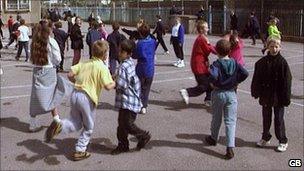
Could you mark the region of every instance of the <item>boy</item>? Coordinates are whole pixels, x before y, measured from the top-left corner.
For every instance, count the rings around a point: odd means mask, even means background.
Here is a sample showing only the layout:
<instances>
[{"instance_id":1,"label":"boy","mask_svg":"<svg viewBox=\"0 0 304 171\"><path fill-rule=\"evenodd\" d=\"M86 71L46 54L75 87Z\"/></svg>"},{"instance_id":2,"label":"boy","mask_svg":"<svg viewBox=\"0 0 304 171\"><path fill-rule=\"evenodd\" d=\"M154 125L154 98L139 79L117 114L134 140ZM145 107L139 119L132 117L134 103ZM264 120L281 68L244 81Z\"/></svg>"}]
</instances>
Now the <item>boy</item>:
<instances>
[{"instance_id":1,"label":"boy","mask_svg":"<svg viewBox=\"0 0 304 171\"><path fill-rule=\"evenodd\" d=\"M58 123L53 121L46 131L46 142L50 142L54 136L58 135L60 132L69 133L80 130L83 126L83 130L76 144L76 151L73 156L73 159L76 161L84 159L90 157L90 154L86 150L93 132L96 109L98 102L98 98L102 89L110 90L115 87L115 82L113 81L110 73L104 62L106 59L106 53L108 49L108 45L106 41L96 41L92 47L92 52L93 58L86 62L82 63L72 66L68 77L71 81L75 83L75 89L71 96L71 104L70 119L64 119Z\"/></svg>"},{"instance_id":2,"label":"boy","mask_svg":"<svg viewBox=\"0 0 304 171\"><path fill-rule=\"evenodd\" d=\"M157 36L156 37L158 41L157 42L156 49L154 50L156 50L159 44L160 43L164 50L164 54L169 54L168 48L167 48L165 43L163 39L163 34L164 36L166 32L165 27L161 19L161 16L160 15L156 15L157 20L158 20L156 24L156 27L152 34L155 34L155 32Z\"/></svg>"},{"instance_id":3,"label":"boy","mask_svg":"<svg viewBox=\"0 0 304 171\"><path fill-rule=\"evenodd\" d=\"M92 58L92 46L94 42L102 39L102 35L101 34L98 30L99 25L97 21L93 21L91 24L92 26L89 30L86 36L86 42L89 47L89 51L90 59Z\"/></svg>"},{"instance_id":4,"label":"boy","mask_svg":"<svg viewBox=\"0 0 304 171\"><path fill-rule=\"evenodd\" d=\"M186 104L189 104L189 97L195 97L200 95L206 92L205 103L208 106L210 106L211 96L211 88L208 81L209 73L208 69L209 65L209 61L208 57L210 53L216 54L214 47L210 45L207 37L208 29L209 31L207 22L203 21L199 21L197 24L197 30L199 34L194 43L192 51L191 60L191 68L196 80L198 86L194 87L185 89L180 89L180 93L183 99Z\"/></svg>"},{"instance_id":5,"label":"boy","mask_svg":"<svg viewBox=\"0 0 304 171\"><path fill-rule=\"evenodd\" d=\"M281 56L280 52L281 48L281 42L279 37L271 36L267 39L267 46L269 53L264 57L259 60L255 63L255 68L251 86L251 95L255 98L259 98L259 104L262 105L263 127L262 139L258 142L256 146L263 147L270 144L271 135L269 131L271 126L272 114L272 107L274 111L275 132L276 138L280 141L276 151L283 152L287 150L288 144L287 142L288 140L285 133L284 114L284 106L288 106L290 103L291 89L291 85L292 77L290 71L289 66L285 59Z\"/></svg>"},{"instance_id":6,"label":"boy","mask_svg":"<svg viewBox=\"0 0 304 171\"><path fill-rule=\"evenodd\" d=\"M219 132L221 124L223 113L224 115L224 121L226 129L226 144L227 146L225 158L230 159L234 157L233 149L235 146L235 132L237 116L237 102L236 89L238 84L243 81L248 77L248 72L239 64L233 59L228 57L231 48L231 44L228 40L222 39L217 42L216 46L216 50L219 58L210 66L210 81L213 88L212 95L212 113L211 132L211 136L206 137L206 142L210 145L216 145L219 136Z\"/></svg>"},{"instance_id":7,"label":"boy","mask_svg":"<svg viewBox=\"0 0 304 171\"><path fill-rule=\"evenodd\" d=\"M54 38L58 44L60 48L61 58L62 59L60 63L59 69L60 71L64 71L63 66L64 60L64 56L65 44L68 37L68 33L65 32L62 28L62 23L59 21L55 23L55 28L53 29L54 37Z\"/></svg>"},{"instance_id":8,"label":"boy","mask_svg":"<svg viewBox=\"0 0 304 171\"><path fill-rule=\"evenodd\" d=\"M135 65L130 56L134 48L133 40L124 40L120 46L119 60L121 61L121 65L119 66L118 73L116 81L116 90L115 107L119 109L118 124L117 132L118 144L117 148L112 151L113 155L129 151L129 147L128 134L134 135L138 140L137 149L139 150L147 144L151 137L150 133L141 129L136 126L135 121L137 115L140 111L142 106L140 98L140 83L139 79L136 74L135 69Z\"/></svg>"},{"instance_id":9,"label":"boy","mask_svg":"<svg viewBox=\"0 0 304 171\"><path fill-rule=\"evenodd\" d=\"M119 49L118 49L121 42L127 38L123 35L124 34L119 33L119 30L120 26L118 22L113 22L112 25L113 32L107 37L107 41L109 42L110 51L109 52L109 57L110 71L112 75L115 75L116 65L116 64L118 60Z\"/></svg>"}]
</instances>

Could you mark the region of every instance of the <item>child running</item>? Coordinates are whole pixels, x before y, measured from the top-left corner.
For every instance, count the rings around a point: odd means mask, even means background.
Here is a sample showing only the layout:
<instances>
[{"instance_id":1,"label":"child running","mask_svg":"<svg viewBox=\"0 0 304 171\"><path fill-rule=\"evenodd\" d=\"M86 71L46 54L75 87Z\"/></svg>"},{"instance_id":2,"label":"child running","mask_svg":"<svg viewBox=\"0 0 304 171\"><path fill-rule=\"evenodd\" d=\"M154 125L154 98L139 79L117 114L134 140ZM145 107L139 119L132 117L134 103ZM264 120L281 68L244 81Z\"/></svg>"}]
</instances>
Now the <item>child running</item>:
<instances>
[{"instance_id":1,"label":"child running","mask_svg":"<svg viewBox=\"0 0 304 171\"><path fill-rule=\"evenodd\" d=\"M115 107L119 109L118 124L117 132L118 144L117 148L112 151L113 155L129 151L129 147L128 134L134 135L138 140L137 149L139 150L147 144L151 137L150 133L141 129L134 123L137 115L141 110L142 105L140 95L140 82L138 77L135 71L135 65L131 58L131 54L134 48L134 44L132 40L123 40L120 46L119 61L120 59L121 63L119 67L116 82L116 90Z\"/></svg>"},{"instance_id":2,"label":"child running","mask_svg":"<svg viewBox=\"0 0 304 171\"><path fill-rule=\"evenodd\" d=\"M233 59L228 57L231 47L230 42L224 39L217 41L216 48L219 57L210 67L210 77L211 85L213 89L211 97L212 97L212 113L211 132L211 136L206 136L206 142L210 145L216 145L218 140L220 127L221 125L223 114L224 116L224 120L226 131L226 146L227 146L225 158L230 159L234 157L233 149L235 146L235 132L237 116L237 103L236 89L238 84L245 80L248 76L248 72L240 65Z\"/></svg>"},{"instance_id":3,"label":"child running","mask_svg":"<svg viewBox=\"0 0 304 171\"><path fill-rule=\"evenodd\" d=\"M267 40L267 47L269 51L267 55L256 62L251 87L251 95L255 98L259 98L259 103L262 107L263 125L263 131L261 140L257 142L257 146L263 147L270 144L271 135L269 131L271 126L272 118L272 110L274 111L274 115L275 133L276 137L279 141L279 144L276 150L279 152L285 152L288 146L288 140L286 136L284 118L284 107L290 105L291 91L291 87L292 77L288 63L280 53L281 47L281 42L279 37L271 36Z\"/></svg>"},{"instance_id":4,"label":"child running","mask_svg":"<svg viewBox=\"0 0 304 171\"><path fill-rule=\"evenodd\" d=\"M70 119L64 119L60 122L52 122L46 132L46 142L50 142L54 136L58 135L60 132L69 133L80 130L82 128L84 128L76 144L75 151L73 158L76 161L84 159L90 157L90 152L89 154L86 150L93 132L96 110L98 103L98 99L102 89L110 90L115 87L115 83L112 79L111 75L107 67L104 63L106 59L106 53L108 49L108 43L105 41L96 41L92 47L92 53L93 57L89 61L85 62L72 66L68 77L71 81L75 83L75 88L71 96L71 104Z\"/></svg>"}]
</instances>

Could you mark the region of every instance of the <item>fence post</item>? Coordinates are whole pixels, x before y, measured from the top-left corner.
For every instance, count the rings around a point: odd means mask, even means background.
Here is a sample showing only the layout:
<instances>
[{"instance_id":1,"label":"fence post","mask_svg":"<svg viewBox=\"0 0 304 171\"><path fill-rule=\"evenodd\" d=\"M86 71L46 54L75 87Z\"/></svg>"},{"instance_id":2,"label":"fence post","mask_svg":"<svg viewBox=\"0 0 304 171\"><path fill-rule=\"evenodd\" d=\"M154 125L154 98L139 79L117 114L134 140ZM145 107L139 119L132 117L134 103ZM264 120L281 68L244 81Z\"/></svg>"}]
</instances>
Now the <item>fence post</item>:
<instances>
[{"instance_id":1,"label":"fence post","mask_svg":"<svg viewBox=\"0 0 304 171\"><path fill-rule=\"evenodd\" d=\"M300 35L299 33L300 37L304 36L303 29L303 18L304 12L303 14L303 9L301 9L300 14Z\"/></svg>"},{"instance_id":2,"label":"fence post","mask_svg":"<svg viewBox=\"0 0 304 171\"><path fill-rule=\"evenodd\" d=\"M208 18L209 24L208 22L209 27L209 31L211 35L212 33L212 8L210 4L209 7L208 12L208 16L209 20Z\"/></svg>"},{"instance_id":3,"label":"fence post","mask_svg":"<svg viewBox=\"0 0 304 171\"><path fill-rule=\"evenodd\" d=\"M224 17L223 15L224 19L224 22L223 20L224 24L224 33L227 29L226 23L227 19L226 17L227 17L226 13L227 7L226 9L226 5L224 5L224 15L223 13Z\"/></svg>"}]
</instances>

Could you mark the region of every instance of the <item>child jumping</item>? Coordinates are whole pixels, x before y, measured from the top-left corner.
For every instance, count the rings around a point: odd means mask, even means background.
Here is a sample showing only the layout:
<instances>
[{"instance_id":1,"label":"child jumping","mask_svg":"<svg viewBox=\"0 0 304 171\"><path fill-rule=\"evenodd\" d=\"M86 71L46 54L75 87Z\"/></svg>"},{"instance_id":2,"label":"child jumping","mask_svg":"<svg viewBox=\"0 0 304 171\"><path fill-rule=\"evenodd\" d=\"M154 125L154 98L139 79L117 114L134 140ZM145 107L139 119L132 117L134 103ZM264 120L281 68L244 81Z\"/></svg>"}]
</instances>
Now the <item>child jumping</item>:
<instances>
[{"instance_id":1,"label":"child jumping","mask_svg":"<svg viewBox=\"0 0 304 171\"><path fill-rule=\"evenodd\" d=\"M48 128L45 135L46 142L50 142L54 136L58 135L60 132L69 133L80 130L82 128L84 128L76 144L76 151L73 156L73 159L76 161L84 159L90 157L90 153L86 151L93 131L96 112L96 108L98 104L98 99L102 89L110 90L115 87L115 83L112 79L112 77L107 67L104 63L106 59L106 53L108 49L108 45L106 41L96 41L92 47L92 59L86 62L80 63L71 67L71 71L68 75L68 77L71 81L75 83L75 88L71 96L71 104L70 119L64 119L60 122L52 122Z\"/></svg>"},{"instance_id":2,"label":"child jumping","mask_svg":"<svg viewBox=\"0 0 304 171\"><path fill-rule=\"evenodd\" d=\"M267 47L269 51L267 55L256 62L251 87L251 95L255 98L259 98L259 104L262 105L263 127L262 139L258 142L256 146L263 147L270 144L271 135L269 131L271 126L272 114L272 110L274 111L275 133L276 137L279 141L279 144L276 150L280 152L286 151L288 144L288 140L286 136L285 130L284 115L284 107L290 105L291 91L291 87L292 77L288 63L280 53L281 47L281 42L279 37L271 36L267 38Z\"/></svg>"},{"instance_id":3,"label":"child jumping","mask_svg":"<svg viewBox=\"0 0 304 171\"><path fill-rule=\"evenodd\" d=\"M208 57L210 53L216 53L214 48L213 46L209 44L208 38L206 37L208 32L208 26L207 22L203 21L199 21L197 24L197 30L199 34L194 43L192 51L191 60L191 67L192 71L194 74L197 84L197 86L192 88L182 89L181 88L180 93L183 99L186 104L189 104L189 97L195 97L200 95L206 92L205 103L206 105L210 105L211 95L211 88L208 81L209 73L208 69L209 65L209 61Z\"/></svg>"},{"instance_id":4,"label":"child jumping","mask_svg":"<svg viewBox=\"0 0 304 171\"><path fill-rule=\"evenodd\" d=\"M148 142L150 140L151 136L148 131L144 131L136 126L135 121L137 115L141 110L142 105L140 95L141 88L139 79L135 71L135 65L131 58L131 54L134 48L134 44L132 40L123 40L120 46L119 60L121 61L121 65L119 66L118 73L116 81L116 90L115 107L119 109L118 124L117 132L118 144L117 148L112 151L112 155L129 151L129 147L128 134L134 135L138 140L137 149L139 150L145 146Z\"/></svg>"},{"instance_id":5,"label":"child jumping","mask_svg":"<svg viewBox=\"0 0 304 171\"><path fill-rule=\"evenodd\" d=\"M216 48L219 57L210 67L210 81L213 88L212 95L212 113L211 132L211 136L206 137L206 142L210 145L216 145L218 140L220 127L221 125L223 114L226 131L226 144L227 148L225 158L230 159L234 157L233 149L235 146L235 132L237 116L237 103L236 89L238 84L245 80L248 76L248 72L239 64L233 59L228 57L231 47L230 42L224 39L217 41Z\"/></svg>"}]
</instances>

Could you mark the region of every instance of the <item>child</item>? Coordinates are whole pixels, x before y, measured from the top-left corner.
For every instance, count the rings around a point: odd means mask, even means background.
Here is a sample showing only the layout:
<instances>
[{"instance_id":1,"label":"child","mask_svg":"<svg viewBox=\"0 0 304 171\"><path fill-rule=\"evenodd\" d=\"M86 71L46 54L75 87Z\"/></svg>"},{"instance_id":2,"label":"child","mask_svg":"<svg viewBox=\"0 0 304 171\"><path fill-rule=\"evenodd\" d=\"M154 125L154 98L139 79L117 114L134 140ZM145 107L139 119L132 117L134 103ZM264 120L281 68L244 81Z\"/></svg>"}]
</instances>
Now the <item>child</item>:
<instances>
[{"instance_id":1,"label":"child","mask_svg":"<svg viewBox=\"0 0 304 171\"><path fill-rule=\"evenodd\" d=\"M95 41L100 40L102 39L102 35L101 34L98 30L99 25L97 21L95 21L95 20L91 22L91 27L86 36L86 42L89 47L89 51L90 59L92 58L92 46Z\"/></svg>"},{"instance_id":2,"label":"child","mask_svg":"<svg viewBox=\"0 0 304 171\"><path fill-rule=\"evenodd\" d=\"M279 141L279 144L276 151L282 152L286 151L288 146L287 139L285 131L284 116L284 106L288 106L290 104L291 88L291 84L292 78L288 64L284 58L280 53L281 47L281 42L279 37L271 36L267 40L267 47L269 51L267 55L256 62L251 87L251 95L255 98L259 98L259 102L262 107L263 124L263 128L262 139L258 142L256 146L263 147L270 143L271 135L269 131L271 126L272 114L272 107L274 111L275 133L276 136Z\"/></svg>"},{"instance_id":3,"label":"child","mask_svg":"<svg viewBox=\"0 0 304 171\"><path fill-rule=\"evenodd\" d=\"M68 33L65 32L62 28L62 23L59 21L55 23L55 28L53 29L54 37L54 38L57 42L60 48L61 57L62 59L60 63L59 70L61 71L65 70L63 68L64 59L64 56L65 44L68 37Z\"/></svg>"},{"instance_id":4,"label":"child","mask_svg":"<svg viewBox=\"0 0 304 171\"><path fill-rule=\"evenodd\" d=\"M274 36L279 38L280 40L281 38L281 33L278 29L276 25L277 25L278 19L274 18L270 20L268 24L269 24L268 31L267 29L268 33L268 37ZM262 49L262 53L264 54L267 49L267 47L265 47Z\"/></svg>"},{"instance_id":5,"label":"child","mask_svg":"<svg viewBox=\"0 0 304 171\"><path fill-rule=\"evenodd\" d=\"M185 31L184 27L181 23L181 19L180 17L176 17L175 22L175 24L172 29L172 32L170 40L170 44L173 44L174 51L178 60L179 61L174 62L174 64L173 65L179 68L185 67L184 58L183 46L184 42L184 37Z\"/></svg>"},{"instance_id":6,"label":"child","mask_svg":"<svg viewBox=\"0 0 304 171\"><path fill-rule=\"evenodd\" d=\"M119 66L118 73L116 81L116 90L115 107L119 109L118 124L117 132L118 144L117 148L112 151L112 155L129 151L129 147L128 134L134 135L138 140L137 149L139 150L145 146L148 142L150 140L151 136L148 131L144 131L137 127L138 126L134 123L137 115L140 111L142 106L140 97L140 82L135 72L135 65L130 56L134 48L133 40L124 40L120 46L119 60L121 61L121 65Z\"/></svg>"},{"instance_id":7,"label":"child","mask_svg":"<svg viewBox=\"0 0 304 171\"><path fill-rule=\"evenodd\" d=\"M154 35L156 32L157 37L156 35L158 42L157 40L156 50L159 44L160 43L164 50L164 54L169 54L168 48L167 48L165 43L163 39L163 34L164 36L166 32L165 27L161 19L161 16L160 15L156 15L156 17L158 21L157 21L155 30L153 32Z\"/></svg>"},{"instance_id":8,"label":"child","mask_svg":"<svg viewBox=\"0 0 304 171\"><path fill-rule=\"evenodd\" d=\"M24 48L26 56L25 62L27 62L29 58L28 44L29 40L29 26L28 28L25 24L25 20L24 19L20 19L20 26L18 28L19 33L20 33L18 37L18 50L17 54L15 58L17 60L19 60L23 47Z\"/></svg>"},{"instance_id":9,"label":"child","mask_svg":"<svg viewBox=\"0 0 304 171\"><path fill-rule=\"evenodd\" d=\"M77 17L75 17L75 24L72 26L71 31L70 37L71 41L71 49L75 50L74 51L74 55L73 58L72 65L75 65L79 63L81 56L81 51L83 48L83 36L81 32L81 28L82 22L81 18Z\"/></svg>"},{"instance_id":10,"label":"child","mask_svg":"<svg viewBox=\"0 0 304 171\"><path fill-rule=\"evenodd\" d=\"M210 53L216 53L213 46L209 44L208 38L206 37L208 32L208 26L207 22L203 21L199 21L197 24L198 37L196 39L193 46L191 58L191 68L197 82L197 86L196 87L184 89L180 90L180 93L183 99L186 104L189 104L189 97L195 97L200 95L206 92L205 104L210 106L211 94L211 88L208 81L209 73L208 69L209 65L209 61L208 57Z\"/></svg>"},{"instance_id":11,"label":"child","mask_svg":"<svg viewBox=\"0 0 304 171\"><path fill-rule=\"evenodd\" d=\"M72 66L68 77L71 81L75 83L75 87L74 91L71 96L71 104L70 119L64 119L60 122L52 122L48 128L46 132L46 142L50 142L54 136L58 135L60 132L69 133L80 130L83 126L83 130L76 144L76 151L73 156L74 161L85 159L91 156L86 150L93 132L95 116L96 112L96 108L98 104L98 98L100 94L102 89L110 90L115 87L115 82L113 81L109 71L104 62L106 59L106 53L108 49L108 45L106 41L96 41L92 47L92 53L93 57L89 61Z\"/></svg>"},{"instance_id":12,"label":"child","mask_svg":"<svg viewBox=\"0 0 304 171\"><path fill-rule=\"evenodd\" d=\"M142 114L146 114L147 110L149 94L151 85L152 85L154 73L154 60L155 54L156 40L150 37L150 28L147 24L143 23L139 28L138 31L140 35L141 39L139 39L136 45L135 53L133 54L133 58L138 59L138 61L136 67L136 72L140 80L141 84L141 98L143 105L142 111L141 112Z\"/></svg>"},{"instance_id":13,"label":"child","mask_svg":"<svg viewBox=\"0 0 304 171\"><path fill-rule=\"evenodd\" d=\"M244 45L243 41L239 38L238 33L237 31L233 31L229 38L229 40L231 44L231 50L229 56L229 57L233 58L236 62L242 66L246 65L245 64L243 55L243 51Z\"/></svg>"},{"instance_id":14,"label":"child","mask_svg":"<svg viewBox=\"0 0 304 171\"><path fill-rule=\"evenodd\" d=\"M109 57L110 71L113 76L115 73L116 68L116 64L118 60L119 49L118 49L121 42L127 38L123 35L124 34L119 33L119 30L120 26L118 22L113 22L112 25L113 32L107 37L107 41L109 42L110 51L109 52Z\"/></svg>"},{"instance_id":15,"label":"child","mask_svg":"<svg viewBox=\"0 0 304 171\"><path fill-rule=\"evenodd\" d=\"M210 67L210 76L211 86L213 87L212 96L212 113L211 132L211 136L206 137L206 142L210 145L216 145L218 140L220 127L221 125L223 114L226 131L226 144L227 146L225 158L230 159L234 157L233 149L235 146L235 132L237 116L237 98L235 90L238 84L243 81L248 77L248 73L242 66L238 64L235 60L228 57L231 47L230 42L224 39L217 41L216 48L219 57Z\"/></svg>"}]
</instances>

